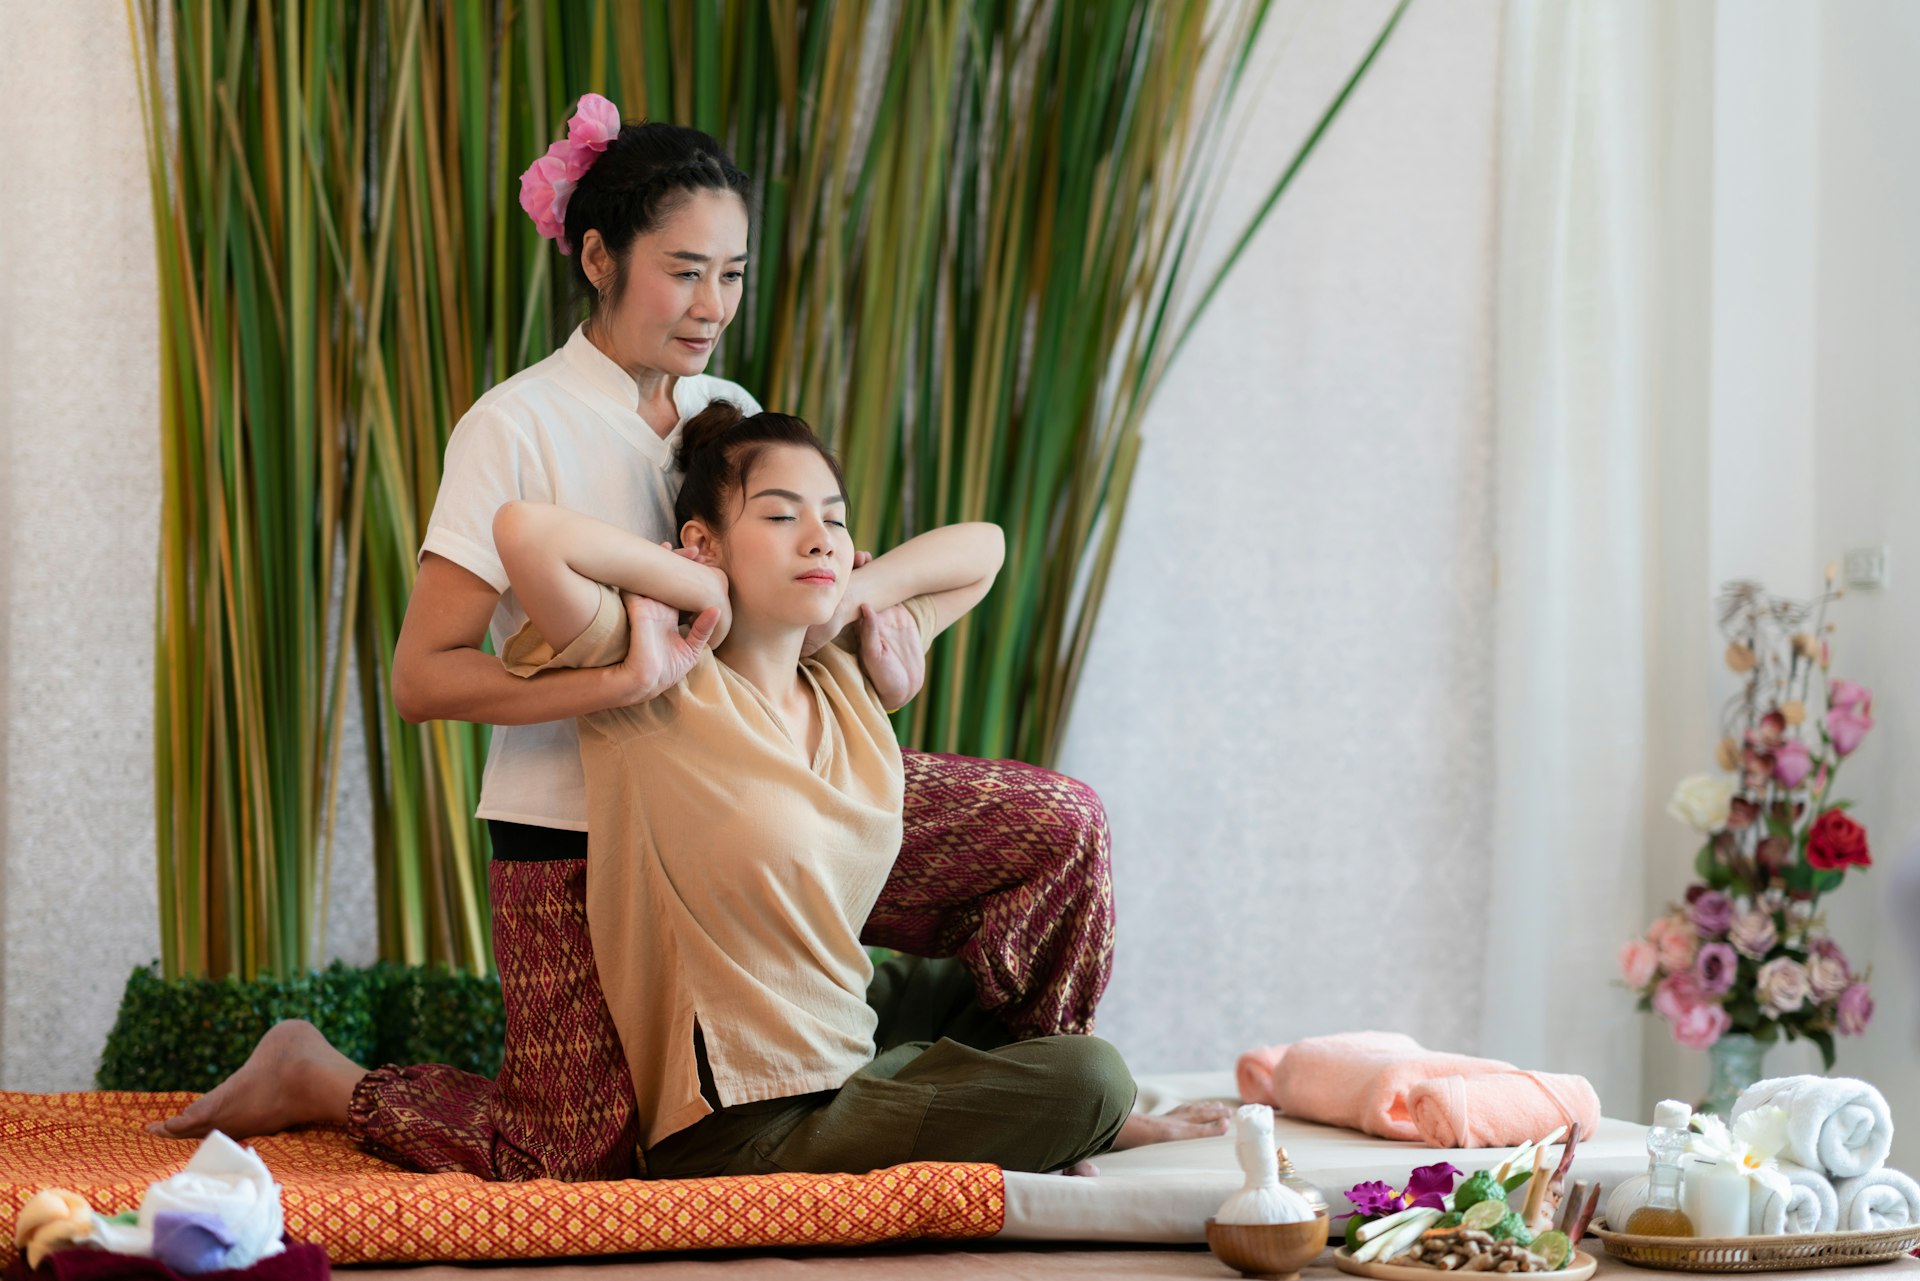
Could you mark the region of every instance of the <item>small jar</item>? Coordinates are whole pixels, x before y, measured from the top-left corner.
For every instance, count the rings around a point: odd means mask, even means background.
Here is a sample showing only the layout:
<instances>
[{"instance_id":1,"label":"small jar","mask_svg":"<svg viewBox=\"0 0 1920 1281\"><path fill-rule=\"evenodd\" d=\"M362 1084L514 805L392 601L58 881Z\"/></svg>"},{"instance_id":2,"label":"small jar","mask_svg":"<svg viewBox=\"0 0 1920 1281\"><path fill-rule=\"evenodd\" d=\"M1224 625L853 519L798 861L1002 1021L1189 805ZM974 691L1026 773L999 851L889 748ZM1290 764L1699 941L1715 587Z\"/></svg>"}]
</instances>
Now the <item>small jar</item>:
<instances>
[{"instance_id":1,"label":"small jar","mask_svg":"<svg viewBox=\"0 0 1920 1281\"><path fill-rule=\"evenodd\" d=\"M1283 1146L1276 1149L1276 1157L1279 1182L1302 1196L1315 1214L1325 1215L1329 1209L1327 1200L1318 1187L1298 1174Z\"/></svg>"}]
</instances>

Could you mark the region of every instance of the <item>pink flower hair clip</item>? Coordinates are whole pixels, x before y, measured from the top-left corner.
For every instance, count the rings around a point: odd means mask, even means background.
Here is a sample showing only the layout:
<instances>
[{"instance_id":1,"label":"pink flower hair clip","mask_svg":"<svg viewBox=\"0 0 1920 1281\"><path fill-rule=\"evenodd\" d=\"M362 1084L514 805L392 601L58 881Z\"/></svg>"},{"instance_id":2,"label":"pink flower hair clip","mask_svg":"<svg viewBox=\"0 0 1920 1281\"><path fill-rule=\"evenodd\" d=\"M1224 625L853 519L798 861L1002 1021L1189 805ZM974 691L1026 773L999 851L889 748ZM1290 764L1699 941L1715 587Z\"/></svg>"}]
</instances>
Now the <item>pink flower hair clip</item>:
<instances>
[{"instance_id":1,"label":"pink flower hair clip","mask_svg":"<svg viewBox=\"0 0 1920 1281\"><path fill-rule=\"evenodd\" d=\"M579 181L620 132L621 118L617 106L601 95L590 93L581 96L568 128L568 136L552 143L546 153L521 174L520 204L543 237L556 241L562 253L570 256L573 248L565 236L564 225L568 202Z\"/></svg>"}]
</instances>

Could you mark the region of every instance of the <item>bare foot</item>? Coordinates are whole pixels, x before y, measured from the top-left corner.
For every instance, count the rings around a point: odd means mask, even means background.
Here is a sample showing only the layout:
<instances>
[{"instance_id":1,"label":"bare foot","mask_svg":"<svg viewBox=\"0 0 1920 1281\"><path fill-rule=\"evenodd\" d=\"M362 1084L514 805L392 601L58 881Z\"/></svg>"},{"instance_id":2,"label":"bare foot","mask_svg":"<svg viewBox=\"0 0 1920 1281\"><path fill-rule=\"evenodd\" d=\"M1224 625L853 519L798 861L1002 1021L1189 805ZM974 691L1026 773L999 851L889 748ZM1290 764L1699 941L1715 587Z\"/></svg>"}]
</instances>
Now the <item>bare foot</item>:
<instances>
[{"instance_id":1,"label":"bare foot","mask_svg":"<svg viewBox=\"0 0 1920 1281\"><path fill-rule=\"evenodd\" d=\"M1218 1136L1228 1131L1232 1108L1227 1104L1216 1101L1186 1103L1166 1113L1154 1115L1135 1113L1127 1119L1113 1145L1114 1151L1153 1143Z\"/></svg>"},{"instance_id":2,"label":"bare foot","mask_svg":"<svg viewBox=\"0 0 1920 1281\"><path fill-rule=\"evenodd\" d=\"M310 1022L289 1019L271 1027L239 1070L177 1115L147 1124L148 1133L177 1138L201 1138L216 1128L235 1140L273 1133L298 1125L324 1123L346 1124L352 1091L366 1071L335 1049Z\"/></svg>"}]
</instances>

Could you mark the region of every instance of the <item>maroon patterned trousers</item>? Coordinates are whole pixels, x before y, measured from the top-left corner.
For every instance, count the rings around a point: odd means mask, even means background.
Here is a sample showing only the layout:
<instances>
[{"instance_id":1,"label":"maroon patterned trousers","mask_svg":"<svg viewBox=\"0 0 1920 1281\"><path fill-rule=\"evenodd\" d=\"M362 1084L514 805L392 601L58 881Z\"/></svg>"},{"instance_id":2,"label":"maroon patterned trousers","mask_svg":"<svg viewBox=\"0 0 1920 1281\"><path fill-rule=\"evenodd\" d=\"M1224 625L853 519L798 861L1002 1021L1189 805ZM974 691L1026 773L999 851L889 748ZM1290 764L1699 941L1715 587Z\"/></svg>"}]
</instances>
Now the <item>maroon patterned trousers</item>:
<instances>
[{"instance_id":1,"label":"maroon patterned trousers","mask_svg":"<svg viewBox=\"0 0 1920 1281\"><path fill-rule=\"evenodd\" d=\"M981 1004L1024 1037L1088 1032L1111 969L1114 924L1107 828L1102 804L1090 788L1064 776L1025 764L905 751L904 845L863 933L864 942L922 956L959 956L974 979ZM369 1072L354 1089L348 1128L362 1143L383 1157L423 1172L467 1172L493 1181L621 1179L634 1176L639 1121L621 1048L597 979L587 928L584 858L490 864L493 941L506 1012L505 1052L499 1077L491 1080L444 1065L384 1066Z\"/></svg>"}]
</instances>

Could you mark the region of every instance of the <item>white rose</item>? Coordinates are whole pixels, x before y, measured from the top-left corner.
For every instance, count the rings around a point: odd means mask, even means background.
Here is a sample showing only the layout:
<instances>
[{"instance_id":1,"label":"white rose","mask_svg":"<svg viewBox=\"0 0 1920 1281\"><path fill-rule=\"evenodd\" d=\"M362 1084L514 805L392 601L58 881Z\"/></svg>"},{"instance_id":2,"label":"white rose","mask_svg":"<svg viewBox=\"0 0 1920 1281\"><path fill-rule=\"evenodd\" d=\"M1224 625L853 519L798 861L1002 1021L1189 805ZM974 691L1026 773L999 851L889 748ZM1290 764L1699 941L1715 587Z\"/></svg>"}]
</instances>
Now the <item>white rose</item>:
<instances>
[{"instance_id":1,"label":"white rose","mask_svg":"<svg viewBox=\"0 0 1920 1281\"><path fill-rule=\"evenodd\" d=\"M1806 967L1810 989L1815 1001L1824 1003L1835 998L1852 982L1847 966L1835 957L1816 954L1807 959Z\"/></svg>"},{"instance_id":2,"label":"white rose","mask_svg":"<svg viewBox=\"0 0 1920 1281\"><path fill-rule=\"evenodd\" d=\"M1724 827L1730 815L1733 787L1724 777L1710 774L1697 774L1681 780L1667 806L1668 814L1704 833L1713 833Z\"/></svg>"},{"instance_id":3,"label":"white rose","mask_svg":"<svg viewBox=\"0 0 1920 1281\"><path fill-rule=\"evenodd\" d=\"M1756 989L1763 1005L1768 1011L1778 1014L1787 1014L1799 1010L1809 996L1810 988L1807 972L1798 961L1782 956L1762 965L1756 977Z\"/></svg>"}]
</instances>

